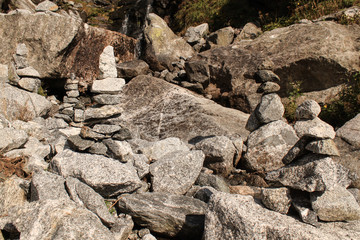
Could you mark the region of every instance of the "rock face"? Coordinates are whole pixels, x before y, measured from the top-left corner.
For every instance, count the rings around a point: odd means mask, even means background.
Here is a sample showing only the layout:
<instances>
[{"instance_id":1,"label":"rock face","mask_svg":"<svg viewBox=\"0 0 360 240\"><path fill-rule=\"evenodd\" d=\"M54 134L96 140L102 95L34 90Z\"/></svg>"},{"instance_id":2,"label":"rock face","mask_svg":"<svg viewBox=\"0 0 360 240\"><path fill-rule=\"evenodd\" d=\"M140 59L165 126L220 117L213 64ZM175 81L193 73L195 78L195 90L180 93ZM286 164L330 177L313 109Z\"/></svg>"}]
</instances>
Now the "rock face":
<instances>
[{"instance_id":1,"label":"rock face","mask_svg":"<svg viewBox=\"0 0 360 240\"><path fill-rule=\"evenodd\" d=\"M357 149L360 149L360 114L357 115L357 116L346 123L341 128L337 130L336 134L337 136L342 138L347 142L349 143Z\"/></svg>"},{"instance_id":2,"label":"rock face","mask_svg":"<svg viewBox=\"0 0 360 240\"><path fill-rule=\"evenodd\" d=\"M0 148L2 152L6 152L16 148L20 148L22 146L26 143L28 139L28 135L23 131L10 128L2 128L4 129L0 129L0 135L2 136L0 140Z\"/></svg>"},{"instance_id":3,"label":"rock face","mask_svg":"<svg viewBox=\"0 0 360 240\"><path fill-rule=\"evenodd\" d=\"M272 239L305 239L310 240L319 239L346 239L348 240L360 237L358 230L352 230L335 228L333 225L329 226L325 225L318 229L314 227L297 221L293 218L264 208L253 200L252 196L232 195L219 192L211 196L208 210L206 214L204 236L204 240L217 239L239 239L239 235L243 239L259 239L263 240Z\"/></svg>"},{"instance_id":4,"label":"rock face","mask_svg":"<svg viewBox=\"0 0 360 240\"><path fill-rule=\"evenodd\" d=\"M105 47L109 45L113 46L115 51L115 56L119 57L120 62L132 60L134 56L135 40L118 33L102 29L95 28L82 23L81 19L55 13L49 14L27 14L20 12L16 12L13 14L4 14L0 15L0 22L3 27L0 31L0 39L2 43L0 47L0 51L3 54L0 63L5 64L9 63L15 51L17 43L24 43L29 50L28 59L29 64L37 70L42 78L49 77L67 77L70 73L74 73L78 77L94 79L99 73L99 57Z\"/></svg>"},{"instance_id":5,"label":"rock face","mask_svg":"<svg viewBox=\"0 0 360 240\"><path fill-rule=\"evenodd\" d=\"M70 150L64 150L51 161L52 169L64 177L74 177L87 184L104 197L116 196L122 193L133 192L141 186L141 182L137 175L136 171L133 167L103 156L87 154L77 153Z\"/></svg>"},{"instance_id":6,"label":"rock face","mask_svg":"<svg viewBox=\"0 0 360 240\"><path fill-rule=\"evenodd\" d=\"M298 24L266 32L252 41L242 41L237 44L219 49L213 49L203 52L187 61L187 73L190 81L203 83L205 88L209 82L216 85L222 93L226 92L230 93L231 105L244 111L249 107L248 98L254 94L257 88L252 88L253 77L259 66L266 65L266 62L270 62L266 69L272 69L282 80L278 83L281 87L280 95L284 97L291 87L291 82L301 81L301 91L306 92L319 91L342 84L342 77L354 70L359 72L359 53L356 49L360 46L357 40L360 35L360 29L359 25L349 26L340 25L333 22L322 21L308 24ZM191 71L200 65L204 71ZM324 97L318 95L319 99Z\"/></svg>"},{"instance_id":7,"label":"rock face","mask_svg":"<svg viewBox=\"0 0 360 240\"><path fill-rule=\"evenodd\" d=\"M166 82L163 80L147 76L139 76L131 80L124 88L120 106L124 109L120 118L129 124L135 126L134 131L141 132L144 138L155 140L160 138L173 137L177 137L186 142L191 139L198 136L222 135L226 136L235 135L240 135L245 138L248 133L244 128L248 115L236 110L222 107L209 100L192 93L189 91Z\"/></svg>"},{"instance_id":8,"label":"rock face","mask_svg":"<svg viewBox=\"0 0 360 240\"><path fill-rule=\"evenodd\" d=\"M145 59L152 69L157 70L163 70L166 68L170 68L172 67L171 63L174 62L179 61L180 57L182 57L186 59L194 55L195 53L191 46L183 39L175 35L167 25L165 21L155 14L152 13L148 15L148 24L144 31L146 43L146 55Z\"/></svg>"},{"instance_id":9,"label":"rock face","mask_svg":"<svg viewBox=\"0 0 360 240\"><path fill-rule=\"evenodd\" d=\"M252 170L267 171L271 171L277 169L285 165L282 160L293 146L296 144L299 139L296 135L295 131L291 126L280 120L268 124L261 127L250 134L248 138L247 145L248 148L245 157L246 166Z\"/></svg>"},{"instance_id":10,"label":"rock face","mask_svg":"<svg viewBox=\"0 0 360 240\"><path fill-rule=\"evenodd\" d=\"M200 239L203 231L204 217L206 207L205 203L199 200L183 196L159 193L144 193L142 194L130 195L122 197L119 202L118 205L122 212L129 214L138 225L148 228L150 231L170 237L179 237L185 239Z\"/></svg>"}]
</instances>

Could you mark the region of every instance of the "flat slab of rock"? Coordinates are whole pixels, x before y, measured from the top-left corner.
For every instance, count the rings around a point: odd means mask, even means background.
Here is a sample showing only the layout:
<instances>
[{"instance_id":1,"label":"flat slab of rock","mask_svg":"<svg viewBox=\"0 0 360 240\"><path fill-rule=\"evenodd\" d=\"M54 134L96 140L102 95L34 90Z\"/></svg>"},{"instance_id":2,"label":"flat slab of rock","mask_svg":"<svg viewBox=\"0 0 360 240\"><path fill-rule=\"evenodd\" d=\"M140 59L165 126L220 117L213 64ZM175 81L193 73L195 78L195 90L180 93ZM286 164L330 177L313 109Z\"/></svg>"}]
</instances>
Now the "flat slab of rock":
<instances>
[{"instance_id":1,"label":"flat slab of rock","mask_svg":"<svg viewBox=\"0 0 360 240\"><path fill-rule=\"evenodd\" d=\"M340 156L339 150L338 149L335 143L332 139L322 139L324 140L319 140L311 142L307 145L306 145L305 149L310 151L314 153L326 155L335 156Z\"/></svg>"},{"instance_id":2,"label":"flat slab of rock","mask_svg":"<svg viewBox=\"0 0 360 240\"><path fill-rule=\"evenodd\" d=\"M204 236L204 240L223 239L239 239L240 235L242 239L257 239L261 240L274 239L295 239L320 240L327 239L331 240L346 239L356 239L360 237L360 227L353 227L353 224L347 224L348 227L336 228L332 225L323 225L319 228L300 222L293 218L267 209L258 204L251 196L233 195L219 192L212 195L208 204L209 208L206 214Z\"/></svg>"},{"instance_id":3,"label":"flat slab of rock","mask_svg":"<svg viewBox=\"0 0 360 240\"><path fill-rule=\"evenodd\" d=\"M136 224L148 229L153 232L170 237L179 237L183 239L198 239L202 236L204 220L204 215L206 207L205 203L199 200L189 197L177 195L173 195L166 193L144 193L142 194L135 194L123 196L119 201L118 205L121 211L127 214L131 215Z\"/></svg>"},{"instance_id":4,"label":"flat slab of rock","mask_svg":"<svg viewBox=\"0 0 360 240\"><path fill-rule=\"evenodd\" d=\"M316 117L317 118L315 118L311 120L307 120L297 121L294 126L294 128L299 138L306 137L311 137L319 139L326 139L331 138L329 139L334 139L336 134L332 126L327 123Z\"/></svg>"},{"instance_id":5,"label":"flat slab of rock","mask_svg":"<svg viewBox=\"0 0 360 240\"><path fill-rule=\"evenodd\" d=\"M69 176L72 177L77 178L91 187L102 196L107 197L112 197L124 193L132 192L141 187L141 182L137 175L136 171L133 167L110 158L105 157L100 155L96 155L73 152L73 151L67 149L54 157L51 163L51 166L53 170L61 175L65 178Z\"/></svg>"},{"instance_id":6,"label":"flat slab of rock","mask_svg":"<svg viewBox=\"0 0 360 240\"><path fill-rule=\"evenodd\" d=\"M290 125L280 120L265 125L256 130L249 135L247 143L247 151L245 157L246 166L252 170L265 171L270 171L278 169L285 165L282 160L293 146L296 144L299 139L296 134L293 128Z\"/></svg>"},{"instance_id":7,"label":"flat slab of rock","mask_svg":"<svg viewBox=\"0 0 360 240\"><path fill-rule=\"evenodd\" d=\"M103 119L118 115L122 113L123 111L123 109L118 105L107 105L97 108L87 108L84 113L84 118L86 122L86 120L97 119Z\"/></svg>"},{"instance_id":8,"label":"flat slab of rock","mask_svg":"<svg viewBox=\"0 0 360 240\"><path fill-rule=\"evenodd\" d=\"M149 66L145 61L141 60L135 60L133 61L121 63L116 65L118 76L119 77L129 79L131 79L137 76L142 75L146 75L149 71Z\"/></svg>"},{"instance_id":9,"label":"flat slab of rock","mask_svg":"<svg viewBox=\"0 0 360 240\"><path fill-rule=\"evenodd\" d=\"M66 191L65 186L65 179L61 176L48 172L43 171L41 172L35 172L32 177L30 188L31 196L30 200L35 201L51 199L57 200L61 199L65 199L69 200L70 199Z\"/></svg>"},{"instance_id":10,"label":"flat slab of rock","mask_svg":"<svg viewBox=\"0 0 360 240\"><path fill-rule=\"evenodd\" d=\"M347 188L356 177L347 169L341 165L335 162L329 157L318 155L308 155L298 160L296 163L268 173L266 177L267 180L279 182L285 186L309 192L331 190L337 185Z\"/></svg>"},{"instance_id":11,"label":"flat slab of rock","mask_svg":"<svg viewBox=\"0 0 360 240\"><path fill-rule=\"evenodd\" d=\"M154 192L164 192L181 195L186 193L191 187L195 182L199 175L202 168L205 157L204 153L201 151L178 151L169 153L162 157L156 162L150 165L150 171L152 183L152 187Z\"/></svg>"},{"instance_id":12,"label":"flat slab of rock","mask_svg":"<svg viewBox=\"0 0 360 240\"><path fill-rule=\"evenodd\" d=\"M119 104L121 100L119 95L105 94L98 94L100 95L93 96L93 100L97 103L103 105L114 105Z\"/></svg>"},{"instance_id":13,"label":"flat slab of rock","mask_svg":"<svg viewBox=\"0 0 360 240\"><path fill-rule=\"evenodd\" d=\"M149 140L156 140L168 137L177 137L186 142L195 137L200 136L221 135L226 136L239 135L246 139L248 132L244 127L249 115L234 109L225 108L211 101L182 88L157 78L146 76L138 76L130 81L123 89L122 101L121 105L124 110L122 113L121 119L140 132Z\"/></svg>"},{"instance_id":14,"label":"flat slab of rock","mask_svg":"<svg viewBox=\"0 0 360 240\"><path fill-rule=\"evenodd\" d=\"M360 114L357 115L357 116L346 123L340 128L336 131L336 135L340 137L358 149L360 149Z\"/></svg>"},{"instance_id":15,"label":"flat slab of rock","mask_svg":"<svg viewBox=\"0 0 360 240\"><path fill-rule=\"evenodd\" d=\"M125 80L122 78L108 78L100 80L95 80L92 85L91 90L92 93L107 94L116 94L120 92L125 84Z\"/></svg>"}]
</instances>

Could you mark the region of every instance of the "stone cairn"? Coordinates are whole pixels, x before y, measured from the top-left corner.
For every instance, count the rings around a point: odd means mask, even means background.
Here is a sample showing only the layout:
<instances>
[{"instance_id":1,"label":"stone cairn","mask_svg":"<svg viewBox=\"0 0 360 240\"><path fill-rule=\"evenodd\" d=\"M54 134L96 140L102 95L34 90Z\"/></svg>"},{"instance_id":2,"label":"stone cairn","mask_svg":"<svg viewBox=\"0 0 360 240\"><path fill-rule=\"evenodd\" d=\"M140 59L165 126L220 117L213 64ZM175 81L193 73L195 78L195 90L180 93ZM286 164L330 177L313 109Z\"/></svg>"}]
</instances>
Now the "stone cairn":
<instances>
[{"instance_id":1,"label":"stone cairn","mask_svg":"<svg viewBox=\"0 0 360 240\"><path fill-rule=\"evenodd\" d=\"M247 141L247 149L244 156L244 162L247 168L254 171L265 172L265 179L274 187L262 188L259 196L266 207L283 214L288 214L291 206L295 209L303 222L318 226L318 219L325 221L346 221L360 219L360 208L355 198L351 193L351 189L347 189L356 177L340 164L334 162L331 156L339 156L339 152L334 142L335 134L333 127L318 118L321 109L318 103L312 100L305 100L296 110L296 123L292 126L283 119L284 107L279 96L275 92L279 91L280 87L277 83L281 79L270 70L259 70L255 75L256 80L262 83L258 91L263 93L261 101L249 118L246 128L251 132Z\"/></svg>"}]
</instances>

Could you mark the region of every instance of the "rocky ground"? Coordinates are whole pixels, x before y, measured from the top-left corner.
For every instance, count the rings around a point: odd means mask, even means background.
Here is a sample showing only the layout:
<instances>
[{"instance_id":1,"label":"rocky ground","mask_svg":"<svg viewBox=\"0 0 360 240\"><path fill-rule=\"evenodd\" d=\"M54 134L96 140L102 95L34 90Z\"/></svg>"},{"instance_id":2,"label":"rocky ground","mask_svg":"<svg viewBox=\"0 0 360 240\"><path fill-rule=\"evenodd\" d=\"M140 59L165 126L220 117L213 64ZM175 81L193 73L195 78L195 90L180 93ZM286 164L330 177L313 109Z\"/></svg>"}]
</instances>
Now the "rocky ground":
<instances>
[{"instance_id":1,"label":"rocky ground","mask_svg":"<svg viewBox=\"0 0 360 240\"><path fill-rule=\"evenodd\" d=\"M141 59L137 58L138 40L119 33L86 25L76 11L65 11L49 0L36 4L28 0L17 1L16 9L0 14L1 57L0 62L0 239L38 240L43 239L114 239L118 240L197 239L360 239L360 137L360 114L337 130L318 117L321 110L320 104L325 104L341 89L342 79L360 68L360 30L358 25L345 26L329 21L308 21L264 33L253 23L246 24L242 30L229 27L210 33L207 24L189 28L183 39L175 35L162 18L152 13L147 15ZM291 84L300 80L305 92L295 113L296 122L288 123L284 117L284 100ZM341 17L359 14L358 7L341 12Z\"/></svg>"}]
</instances>

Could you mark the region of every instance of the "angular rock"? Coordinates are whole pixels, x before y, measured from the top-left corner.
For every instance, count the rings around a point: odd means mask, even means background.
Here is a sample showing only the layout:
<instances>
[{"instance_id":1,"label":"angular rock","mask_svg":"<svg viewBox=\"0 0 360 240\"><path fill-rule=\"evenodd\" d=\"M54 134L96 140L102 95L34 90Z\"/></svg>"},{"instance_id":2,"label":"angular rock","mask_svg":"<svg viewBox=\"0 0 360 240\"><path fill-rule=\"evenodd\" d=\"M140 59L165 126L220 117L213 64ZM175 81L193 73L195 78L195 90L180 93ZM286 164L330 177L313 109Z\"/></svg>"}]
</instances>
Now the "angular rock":
<instances>
[{"instance_id":1,"label":"angular rock","mask_svg":"<svg viewBox=\"0 0 360 240\"><path fill-rule=\"evenodd\" d=\"M263 188L261 192L261 199L263 204L269 209L283 214L287 214L291 205L291 201L290 190L286 188Z\"/></svg>"},{"instance_id":2,"label":"angular rock","mask_svg":"<svg viewBox=\"0 0 360 240\"><path fill-rule=\"evenodd\" d=\"M114 238L112 234L101 222L99 218L88 210L82 207L69 200L60 199L58 200L53 200L37 201L29 204L17 210L16 215L12 219L12 223L21 234L21 239L35 240L36 239L69 239L108 240Z\"/></svg>"},{"instance_id":3,"label":"angular rock","mask_svg":"<svg viewBox=\"0 0 360 240\"><path fill-rule=\"evenodd\" d=\"M272 71L270 70L260 70L256 72L254 76L255 80L256 80L262 83L271 82L280 82L280 78Z\"/></svg>"},{"instance_id":4,"label":"angular rock","mask_svg":"<svg viewBox=\"0 0 360 240\"><path fill-rule=\"evenodd\" d=\"M48 172L42 171L40 172L35 172L32 178L30 189L31 194L30 201L41 201L51 199L55 200L62 199L69 199L68 195L65 188L65 179L59 175Z\"/></svg>"},{"instance_id":5,"label":"angular rock","mask_svg":"<svg viewBox=\"0 0 360 240\"><path fill-rule=\"evenodd\" d=\"M318 227L318 217L316 213L312 210L309 208L303 206L297 203L295 203L293 202L292 204L296 211L298 212L299 216L304 223L307 223L313 225L313 226Z\"/></svg>"},{"instance_id":6,"label":"angular rock","mask_svg":"<svg viewBox=\"0 0 360 240\"><path fill-rule=\"evenodd\" d=\"M295 164L287 166L267 174L266 179L270 181L276 181L281 183L282 185L308 192L331 190L337 185L347 188L356 177L347 169L341 165L336 163L329 157L318 155L307 155L296 162Z\"/></svg>"},{"instance_id":7,"label":"angular rock","mask_svg":"<svg viewBox=\"0 0 360 240\"><path fill-rule=\"evenodd\" d=\"M356 114L358 115L346 123L340 128L336 131L336 135L339 137L340 137L353 146L357 149L360 149L360 114Z\"/></svg>"},{"instance_id":8,"label":"angular rock","mask_svg":"<svg viewBox=\"0 0 360 240\"><path fill-rule=\"evenodd\" d=\"M85 111L81 109L75 109L74 112L74 122L83 122L85 120L85 116L84 115Z\"/></svg>"},{"instance_id":9,"label":"angular rock","mask_svg":"<svg viewBox=\"0 0 360 240\"><path fill-rule=\"evenodd\" d=\"M137 175L136 170L132 167L115 160L99 155L95 155L79 153L74 152L70 150L64 150L64 151L56 155L51 162L51 168L65 178L69 176L77 178L91 187L97 192L104 197L113 197L123 193L133 192L141 186L141 182Z\"/></svg>"},{"instance_id":10,"label":"angular rock","mask_svg":"<svg viewBox=\"0 0 360 240\"><path fill-rule=\"evenodd\" d=\"M254 39L263 33L262 32L262 31L260 27L259 27L255 24L251 22L250 22L246 24L245 25L238 36L236 38L234 41L235 43L239 41L244 40Z\"/></svg>"},{"instance_id":11,"label":"angular rock","mask_svg":"<svg viewBox=\"0 0 360 240\"><path fill-rule=\"evenodd\" d=\"M261 124L257 118L256 115L255 111L253 111L250 115L246 123L246 127L245 125L246 130L250 131L251 132L257 129L261 126Z\"/></svg>"},{"instance_id":12,"label":"angular rock","mask_svg":"<svg viewBox=\"0 0 360 240\"><path fill-rule=\"evenodd\" d=\"M21 78L18 83L20 87L28 91L32 92L37 93L39 88L41 85L41 80L37 78L30 78L24 77L26 78Z\"/></svg>"},{"instance_id":13,"label":"angular rock","mask_svg":"<svg viewBox=\"0 0 360 240\"><path fill-rule=\"evenodd\" d=\"M118 105L107 105L97 108L87 108L84 113L84 117L85 121L95 119L103 119L118 115L122 113L123 111L123 109Z\"/></svg>"},{"instance_id":14,"label":"angular rock","mask_svg":"<svg viewBox=\"0 0 360 240\"><path fill-rule=\"evenodd\" d=\"M214 188L210 187L202 187L197 191L196 192L193 197L202 201L206 203L208 203L211 197L216 191Z\"/></svg>"},{"instance_id":15,"label":"angular rock","mask_svg":"<svg viewBox=\"0 0 360 240\"><path fill-rule=\"evenodd\" d=\"M319 229L309 225L300 222L293 218L264 208L256 202L251 196L234 195L219 192L213 194L208 205L209 207L206 214L204 236L204 240L217 239L238 239L240 235L242 239L257 239L261 240L272 239L309 239L315 240L329 239L333 240L338 239L355 239L360 236L359 228L357 227L350 231L345 227L346 229L336 228L332 225L324 225ZM347 224L351 230L352 224Z\"/></svg>"},{"instance_id":16,"label":"angular rock","mask_svg":"<svg viewBox=\"0 0 360 240\"><path fill-rule=\"evenodd\" d=\"M23 206L27 201L26 193L22 187L22 186L26 185L24 184L25 180L19 178L14 175L14 176L11 177L0 183L0 216L4 216L8 214L10 209L17 206Z\"/></svg>"},{"instance_id":17,"label":"angular rock","mask_svg":"<svg viewBox=\"0 0 360 240\"><path fill-rule=\"evenodd\" d=\"M229 186L230 190L230 193L235 194L244 195L248 195L258 199L261 199L262 195L261 194L261 190L263 190L259 187L250 186L242 185L238 185L234 186Z\"/></svg>"},{"instance_id":18,"label":"angular rock","mask_svg":"<svg viewBox=\"0 0 360 240\"><path fill-rule=\"evenodd\" d=\"M249 135L247 142L247 151L245 155L245 159L246 167L252 170L265 171L270 171L278 169L285 165L282 160L288 152L297 142L299 140L293 128L289 125L282 121L276 121L265 125L256 130Z\"/></svg>"},{"instance_id":19,"label":"angular rock","mask_svg":"<svg viewBox=\"0 0 360 240\"><path fill-rule=\"evenodd\" d=\"M104 78L106 79L99 80L95 80L92 85L91 90L92 93L109 94L115 94L119 93L125 84L125 80L122 78Z\"/></svg>"},{"instance_id":20,"label":"angular rock","mask_svg":"<svg viewBox=\"0 0 360 240\"><path fill-rule=\"evenodd\" d=\"M311 193L311 201L312 207L317 214L320 220L325 221L351 221L360 219L360 207L353 195L342 186L335 186L332 190L328 190L322 193Z\"/></svg>"},{"instance_id":21,"label":"angular rock","mask_svg":"<svg viewBox=\"0 0 360 240\"><path fill-rule=\"evenodd\" d=\"M12 121L18 119L28 121L40 116L45 116L49 111L52 105L46 98L38 94L25 91L6 84L0 88L0 113L6 116L8 120Z\"/></svg>"},{"instance_id":22,"label":"angular rock","mask_svg":"<svg viewBox=\"0 0 360 240\"><path fill-rule=\"evenodd\" d=\"M256 116L259 121L264 124L282 119L283 113L284 115L285 110L280 98L277 94L267 94L262 97L261 101L257 107L255 111Z\"/></svg>"},{"instance_id":23,"label":"angular rock","mask_svg":"<svg viewBox=\"0 0 360 240\"><path fill-rule=\"evenodd\" d=\"M320 106L316 101L312 100L307 100L305 101L297 107L295 114L296 119L301 120L311 120L315 118L319 115L321 111L321 107Z\"/></svg>"},{"instance_id":24,"label":"angular rock","mask_svg":"<svg viewBox=\"0 0 360 240\"><path fill-rule=\"evenodd\" d=\"M67 91L66 94L67 96L71 98L75 98L79 97L80 94L78 90L69 90L71 91Z\"/></svg>"},{"instance_id":25,"label":"angular rock","mask_svg":"<svg viewBox=\"0 0 360 240\"><path fill-rule=\"evenodd\" d=\"M236 149L232 142L228 137L224 136L217 136L213 137L206 138L195 144L195 149L202 150L205 154L205 158L204 165L220 174L228 175L234 167L234 158L236 151Z\"/></svg>"},{"instance_id":26,"label":"angular rock","mask_svg":"<svg viewBox=\"0 0 360 240\"><path fill-rule=\"evenodd\" d=\"M97 103L103 105L115 105L120 103L121 99L119 95L105 94L98 94L100 95L93 96L93 100Z\"/></svg>"},{"instance_id":27,"label":"angular rock","mask_svg":"<svg viewBox=\"0 0 360 240\"><path fill-rule=\"evenodd\" d=\"M273 82L265 82L261 84L257 91L257 92L267 94L271 93L275 93L279 91L280 90L280 86L277 83Z\"/></svg>"},{"instance_id":28,"label":"angular rock","mask_svg":"<svg viewBox=\"0 0 360 240\"><path fill-rule=\"evenodd\" d=\"M203 186L208 186L214 188L215 190L230 193L229 186L224 179L220 176L205 173L201 172L195 182L196 185Z\"/></svg>"},{"instance_id":29,"label":"angular rock","mask_svg":"<svg viewBox=\"0 0 360 240\"><path fill-rule=\"evenodd\" d=\"M111 46L106 46L100 56L99 61L100 79L115 78L117 78L116 59L115 61L114 51L114 48Z\"/></svg>"},{"instance_id":30,"label":"angular rock","mask_svg":"<svg viewBox=\"0 0 360 240\"><path fill-rule=\"evenodd\" d=\"M95 143L87 150L89 153L101 155L107 156L107 153L108 149L105 144L100 142L97 142Z\"/></svg>"},{"instance_id":31,"label":"angular rock","mask_svg":"<svg viewBox=\"0 0 360 240\"><path fill-rule=\"evenodd\" d=\"M35 9L37 13L38 12L43 12L50 11L55 12L57 11L59 7L54 3L50 1L46 0L44 1L43 1L37 5Z\"/></svg>"},{"instance_id":32,"label":"angular rock","mask_svg":"<svg viewBox=\"0 0 360 240\"><path fill-rule=\"evenodd\" d=\"M91 140L87 140L82 138L78 135L73 135L68 138L68 143L69 141L70 146L76 150L80 151L84 151L91 147L95 142Z\"/></svg>"},{"instance_id":33,"label":"angular rock","mask_svg":"<svg viewBox=\"0 0 360 240\"><path fill-rule=\"evenodd\" d=\"M27 67L25 68L16 70L16 74L20 77L25 77L40 78L40 76L39 72L32 67Z\"/></svg>"},{"instance_id":34,"label":"angular rock","mask_svg":"<svg viewBox=\"0 0 360 240\"><path fill-rule=\"evenodd\" d=\"M120 162L126 163L133 154L130 144L124 141L117 141L110 139L106 139L102 141L107 147L110 152L109 154L114 158L120 160Z\"/></svg>"},{"instance_id":35,"label":"angular rock","mask_svg":"<svg viewBox=\"0 0 360 240\"><path fill-rule=\"evenodd\" d=\"M4 129L0 129L0 137L1 135L0 142L0 151L4 153L13 149L19 148L24 145L27 141L28 139L28 135L23 131L10 128L2 128Z\"/></svg>"},{"instance_id":36,"label":"angular rock","mask_svg":"<svg viewBox=\"0 0 360 240\"><path fill-rule=\"evenodd\" d=\"M97 124L91 129L94 131L98 133L107 135L110 134L114 133L120 130L121 128L121 127L117 125L101 124Z\"/></svg>"},{"instance_id":37,"label":"angular rock","mask_svg":"<svg viewBox=\"0 0 360 240\"><path fill-rule=\"evenodd\" d=\"M106 136L102 134L98 133L94 131L88 127L83 127L81 128L80 137L82 137L84 139L89 139L98 141L99 140L106 138Z\"/></svg>"},{"instance_id":38,"label":"angular rock","mask_svg":"<svg viewBox=\"0 0 360 240\"><path fill-rule=\"evenodd\" d=\"M191 187L195 182L199 175L203 165L205 157L204 153L200 151L175 151L167 154L158 159L158 161L150 165L150 171L152 184L152 188L154 192L161 192L181 195L186 193Z\"/></svg>"},{"instance_id":39,"label":"angular rock","mask_svg":"<svg viewBox=\"0 0 360 240\"><path fill-rule=\"evenodd\" d=\"M329 139L334 139L336 134L332 126L328 124L317 117L311 120L307 120L297 121L294 126L295 131L299 138L306 137L311 137L319 139L326 139L331 138Z\"/></svg>"},{"instance_id":40,"label":"angular rock","mask_svg":"<svg viewBox=\"0 0 360 240\"><path fill-rule=\"evenodd\" d=\"M150 171L150 167L148 158L145 155L141 154L134 154L133 157L133 165L135 168L140 179L144 178Z\"/></svg>"},{"instance_id":41,"label":"angular rock","mask_svg":"<svg viewBox=\"0 0 360 240\"><path fill-rule=\"evenodd\" d=\"M221 47L230 45L233 42L234 38L234 29L231 27L226 27L216 31L208 36L208 41L209 41L211 46L214 47Z\"/></svg>"},{"instance_id":42,"label":"angular rock","mask_svg":"<svg viewBox=\"0 0 360 240\"><path fill-rule=\"evenodd\" d=\"M132 134L129 129L125 128L121 128L119 131L112 136L112 139L122 141L129 140L133 138L132 135Z\"/></svg>"},{"instance_id":43,"label":"angular rock","mask_svg":"<svg viewBox=\"0 0 360 240\"><path fill-rule=\"evenodd\" d=\"M143 154L147 156L147 158L154 162L160 159L169 153L178 151L182 151L185 152L190 150L188 146L182 141L178 138L174 137L169 137L171 138L166 138L159 141L154 142L150 143L146 143L140 146L140 150Z\"/></svg>"},{"instance_id":44,"label":"angular rock","mask_svg":"<svg viewBox=\"0 0 360 240\"><path fill-rule=\"evenodd\" d=\"M146 75L149 71L149 66L145 61L141 60L135 60L128 62L124 62L116 65L118 76L118 77L127 79L131 79L137 76L142 75Z\"/></svg>"},{"instance_id":45,"label":"angular rock","mask_svg":"<svg viewBox=\"0 0 360 240\"><path fill-rule=\"evenodd\" d=\"M75 178L69 177L66 180L66 188L70 188L75 190L75 195L70 194L70 196L76 203L79 199L81 201L82 205L97 215L105 225L109 226L115 223L115 218L110 214L108 209L105 203L103 198L90 187L82 182Z\"/></svg>"},{"instance_id":46,"label":"angular rock","mask_svg":"<svg viewBox=\"0 0 360 240\"><path fill-rule=\"evenodd\" d=\"M146 140L156 140L168 137L177 137L186 142L198 136L225 135L223 136L239 135L245 138L248 133L244 128L248 115L236 110L222 107L207 99L198 96L182 88L166 82L163 80L147 76L138 76L130 81L123 90L122 101L121 105L124 110L120 118L137 132L141 132Z\"/></svg>"},{"instance_id":47,"label":"angular rock","mask_svg":"<svg viewBox=\"0 0 360 240\"><path fill-rule=\"evenodd\" d=\"M340 156L339 150L338 150L336 145L333 140L329 139L322 139L324 140L319 140L311 142L307 145L306 145L305 149L310 151L314 153L326 155L335 156Z\"/></svg>"},{"instance_id":48,"label":"angular rock","mask_svg":"<svg viewBox=\"0 0 360 240\"><path fill-rule=\"evenodd\" d=\"M209 27L208 23L204 23L195 27L189 27L186 32L184 38L187 42L191 44L195 44L197 43L209 33Z\"/></svg>"},{"instance_id":49,"label":"angular rock","mask_svg":"<svg viewBox=\"0 0 360 240\"><path fill-rule=\"evenodd\" d=\"M167 25L165 21L155 14L154 13L150 13L147 18L148 23L144 31L145 39L146 42L145 59L152 69L161 71L167 68L172 68L171 63L177 61L182 57L186 59L194 55L194 51L190 45L186 41L180 37L176 36Z\"/></svg>"},{"instance_id":50,"label":"angular rock","mask_svg":"<svg viewBox=\"0 0 360 240\"><path fill-rule=\"evenodd\" d=\"M6 83L8 80L8 66L3 64L0 64L0 84Z\"/></svg>"},{"instance_id":51,"label":"angular rock","mask_svg":"<svg viewBox=\"0 0 360 240\"><path fill-rule=\"evenodd\" d=\"M132 216L136 224L147 228L152 232L171 237L179 237L185 239L198 239L202 237L204 216L206 205L205 203L199 200L188 197L162 193L144 193L142 194L135 194L123 196L119 201L118 205L121 211Z\"/></svg>"}]
</instances>

